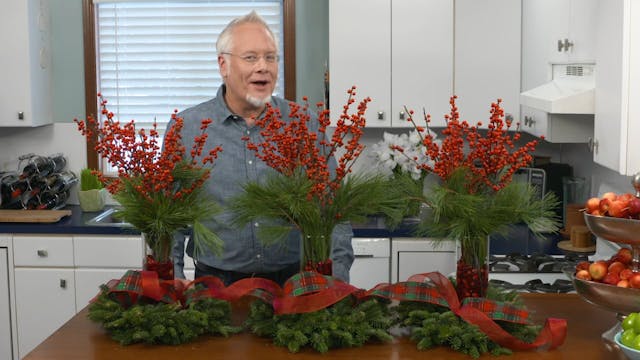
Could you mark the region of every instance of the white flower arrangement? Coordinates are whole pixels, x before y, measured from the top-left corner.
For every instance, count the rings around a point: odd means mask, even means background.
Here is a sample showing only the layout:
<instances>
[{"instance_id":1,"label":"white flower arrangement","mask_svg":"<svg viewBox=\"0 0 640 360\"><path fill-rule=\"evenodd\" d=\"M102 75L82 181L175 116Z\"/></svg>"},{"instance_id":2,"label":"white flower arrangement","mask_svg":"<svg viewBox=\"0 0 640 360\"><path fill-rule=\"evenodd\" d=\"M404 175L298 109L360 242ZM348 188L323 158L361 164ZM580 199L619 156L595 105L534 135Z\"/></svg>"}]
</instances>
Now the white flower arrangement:
<instances>
[{"instance_id":1,"label":"white flower arrangement","mask_svg":"<svg viewBox=\"0 0 640 360\"><path fill-rule=\"evenodd\" d=\"M384 172L393 174L410 173L412 178L416 180L423 179L426 174L421 170L416 167L416 164L423 164L429 162L420 134L415 130L408 133L404 133L400 135L384 132L382 140L372 146L372 156L378 161L377 165L380 170ZM402 152L397 150L394 146L398 146L405 150Z\"/></svg>"}]
</instances>

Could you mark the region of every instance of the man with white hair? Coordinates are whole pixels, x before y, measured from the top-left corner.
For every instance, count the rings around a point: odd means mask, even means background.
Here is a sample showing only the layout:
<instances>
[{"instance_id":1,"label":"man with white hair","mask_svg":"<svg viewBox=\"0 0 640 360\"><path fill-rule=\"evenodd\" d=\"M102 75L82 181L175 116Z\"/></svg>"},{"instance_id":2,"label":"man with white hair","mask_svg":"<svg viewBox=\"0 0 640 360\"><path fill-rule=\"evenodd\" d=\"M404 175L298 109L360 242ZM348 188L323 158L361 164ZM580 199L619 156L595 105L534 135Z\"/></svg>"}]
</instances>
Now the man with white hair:
<instances>
[{"instance_id":1,"label":"man with white hair","mask_svg":"<svg viewBox=\"0 0 640 360\"><path fill-rule=\"evenodd\" d=\"M260 128L254 127L255 120L263 114L268 103L286 117L289 112L289 101L272 95L278 76L279 49L277 40L265 21L255 11L230 22L220 35L216 45L218 66L224 83L218 90L216 97L179 113L184 120L182 137L188 150L195 136L200 134L200 121L208 117L214 121L207 129L208 136L207 145L212 147L221 145L223 149L215 163L215 167L205 186L216 201L224 207L230 199L242 191L244 183L260 181L269 172L273 170L246 147L243 137L247 137L254 143L262 142ZM261 223L255 222L240 229L230 226L231 213L224 212L207 225L224 241L223 255L219 256L206 251L194 254L192 240L187 246L187 253L194 257L196 278L205 275L218 276L227 285L245 277L261 277L270 279L282 284L291 276L300 270L301 245L300 232L292 231L285 243L267 246L256 237L256 229ZM349 224L339 224L334 230L332 237L332 246L333 275L345 281L349 281L349 271L354 258L351 242L352 232ZM184 240L177 239L174 250L177 276L182 275ZM312 118L309 127L319 125Z\"/></svg>"}]
</instances>

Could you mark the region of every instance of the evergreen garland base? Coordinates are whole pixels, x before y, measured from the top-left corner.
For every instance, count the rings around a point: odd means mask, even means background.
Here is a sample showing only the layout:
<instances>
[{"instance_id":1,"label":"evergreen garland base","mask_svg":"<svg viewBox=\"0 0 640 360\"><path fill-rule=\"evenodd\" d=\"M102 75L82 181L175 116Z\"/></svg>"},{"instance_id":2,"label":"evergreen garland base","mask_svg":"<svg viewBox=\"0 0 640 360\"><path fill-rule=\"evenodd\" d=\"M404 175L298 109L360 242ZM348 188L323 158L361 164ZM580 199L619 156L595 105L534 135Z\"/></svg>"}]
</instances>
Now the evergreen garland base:
<instances>
[{"instance_id":1,"label":"evergreen garland base","mask_svg":"<svg viewBox=\"0 0 640 360\"><path fill-rule=\"evenodd\" d=\"M388 306L389 302L381 299L372 299L356 304L354 297L348 297L327 308L314 312L297 314L275 315L271 305L259 300L254 301L251 305L250 312L245 324L248 329L258 336L272 338L274 343L279 346L287 347L289 351L294 353L299 351L304 347L309 347L323 354L332 348L359 347L370 341L390 342L393 338L389 332L392 322L391 313Z\"/></svg>"},{"instance_id":2,"label":"evergreen garland base","mask_svg":"<svg viewBox=\"0 0 640 360\"><path fill-rule=\"evenodd\" d=\"M466 322L445 307L422 302L410 302L406 301L399 304L395 309L399 326L409 327L411 340L416 342L418 350L426 350L436 346L447 346L456 351L461 352L472 357L477 358L484 354L501 355L512 354L511 350L500 346L492 341L476 326ZM496 321L504 330L526 342L533 342L542 326L517 324L508 322Z\"/></svg>"},{"instance_id":3,"label":"evergreen garland base","mask_svg":"<svg viewBox=\"0 0 640 360\"><path fill-rule=\"evenodd\" d=\"M179 304L171 304L152 302L139 302L127 308L108 296L108 288L102 284L100 295L89 306L89 319L102 325L114 340L123 345L136 343L176 345L189 342L201 335L218 335L227 336L239 332L242 328L231 326L231 307L227 301L211 298L207 298L192 302L184 308Z\"/></svg>"}]
</instances>

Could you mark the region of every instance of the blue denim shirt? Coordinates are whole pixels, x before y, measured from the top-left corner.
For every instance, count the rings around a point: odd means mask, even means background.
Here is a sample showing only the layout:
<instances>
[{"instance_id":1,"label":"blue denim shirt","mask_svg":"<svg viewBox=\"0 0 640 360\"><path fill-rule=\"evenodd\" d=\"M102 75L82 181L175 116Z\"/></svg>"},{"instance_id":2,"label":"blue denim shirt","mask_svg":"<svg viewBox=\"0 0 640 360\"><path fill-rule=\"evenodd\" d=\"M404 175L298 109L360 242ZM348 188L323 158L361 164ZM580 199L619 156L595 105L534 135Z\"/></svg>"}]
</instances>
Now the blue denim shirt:
<instances>
[{"instance_id":1,"label":"blue denim shirt","mask_svg":"<svg viewBox=\"0 0 640 360\"><path fill-rule=\"evenodd\" d=\"M213 120L207 129L208 137L206 145L209 149L219 145L223 148L205 185L216 201L224 208L228 200L240 192L246 182L260 182L268 172L274 171L264 162L255 156L254 152L247 149L246 144L241 138L246 135L255 143L264 141L260 134L260 127L247 127L244 119L229 110L224 100L225 85L219 89L215 98L177 114L184 119L182 138L187 150L191 149L194 137L200 134L201 119L209 118ZM219 257L209 252L195 254L194 260L216 268L246 273L261 273L278 271L286 266L300 261L300 232L292 231L285 243L266 246L256 236L256 228L261 225L258 221L239 229L229 225L230 213L224 212L216 217L217 222L211 222L207 224L224 242L223 254ZM336 226L332 235L332 246L333 275L345 281L349 281L349 270L354 259L351 241L353 234L350 224L343 223ZM176 277L182 274L184 244L184 235L176 235L174 254L176 266ZM280 109L281 115L289 114L289 101L273 96L271 105ZM186 252L193 257L193 245L190 240ZM316 121L312 121L310 125L318 126ZM203 154L209 153L206 148Z\"/></svg>"}]
</instances>

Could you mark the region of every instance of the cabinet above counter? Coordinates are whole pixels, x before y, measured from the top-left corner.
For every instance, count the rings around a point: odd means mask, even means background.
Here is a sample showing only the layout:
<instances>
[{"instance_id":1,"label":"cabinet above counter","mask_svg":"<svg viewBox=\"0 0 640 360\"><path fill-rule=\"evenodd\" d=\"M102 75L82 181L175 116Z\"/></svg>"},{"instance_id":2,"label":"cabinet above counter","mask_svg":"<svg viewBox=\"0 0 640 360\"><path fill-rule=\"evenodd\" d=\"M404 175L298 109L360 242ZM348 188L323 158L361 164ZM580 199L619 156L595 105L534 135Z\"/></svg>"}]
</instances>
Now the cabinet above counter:
<instances>
[{"instance_id":1,"label":"cabinet above counter","mask_svg":"<svg viewBox=\"0 0 640 360\"><path fill-rule=\"evenodd\" d=\"M55 223L24 223L0 222L0 234L67 234L74 235L78 234L97 235L137 235L141 233L133 227L114 226L106 224L104 225L89 225L88 222L104 212L83 212L78 205L70 205L64 208L70 210L72 214ZM365 223L352 225L353 229L354 237L410 237L414 236L413 229L415 222L407 221L401 224L397 228L392 230L385 226L383 218L371 218Z\"/></svg>"}]
</instances>

